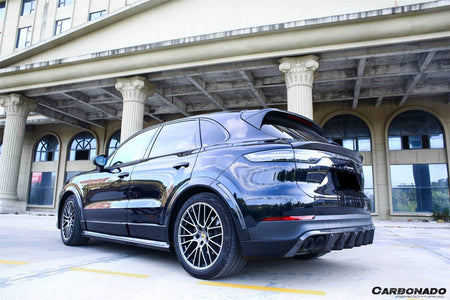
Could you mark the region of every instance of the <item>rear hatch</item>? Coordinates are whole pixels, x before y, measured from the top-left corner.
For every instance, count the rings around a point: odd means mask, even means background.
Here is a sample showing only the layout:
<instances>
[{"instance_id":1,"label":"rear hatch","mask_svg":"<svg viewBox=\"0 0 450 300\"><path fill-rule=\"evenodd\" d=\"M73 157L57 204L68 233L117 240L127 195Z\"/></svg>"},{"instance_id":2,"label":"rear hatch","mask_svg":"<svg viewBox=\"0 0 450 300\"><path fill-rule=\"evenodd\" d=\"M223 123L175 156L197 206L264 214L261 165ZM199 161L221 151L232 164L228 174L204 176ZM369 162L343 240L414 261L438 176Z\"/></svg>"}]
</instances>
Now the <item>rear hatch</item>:
<instances>
[{"instance_id":1,"label":"rear hatch","mask_svg":"<svg viewBox=\"0 0 450 300\"><path fill-rule=\"evenodd\" d=\"M358 153L328 141L323 137L321 127L311 120L299 115L278 110L268 109L252 115L248 114L246 120L244 112L243 119L259 129L266 134L275 138L288 140L293 149L296 167L295 178L298 187L306 194L314 199L314 205L317 209L317 214L349 213L353 209L367 208L368 200L363 193L362 156Z\"/></svg>"}]
</instances>

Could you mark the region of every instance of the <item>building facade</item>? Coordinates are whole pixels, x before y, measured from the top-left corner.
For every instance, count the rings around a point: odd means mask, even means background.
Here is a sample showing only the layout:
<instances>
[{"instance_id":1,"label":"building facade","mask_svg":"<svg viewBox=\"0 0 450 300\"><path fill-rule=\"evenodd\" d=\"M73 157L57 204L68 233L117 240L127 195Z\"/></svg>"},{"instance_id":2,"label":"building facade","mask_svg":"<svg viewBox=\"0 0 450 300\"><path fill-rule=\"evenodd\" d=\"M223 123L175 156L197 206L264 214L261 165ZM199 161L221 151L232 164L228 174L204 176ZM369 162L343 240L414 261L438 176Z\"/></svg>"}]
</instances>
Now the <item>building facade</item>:
<instances>
[{"instance_id":1,"label":"building facade","mask_svg":"<svg viewBox=\"0 0 450 300\"><path fill-rule=\"evenodd\" d=\"M153 1L11 0L0 2L0 119L0 207L2 212L18 212L29 210L53 212L57 208L58 194L67 179L80 172L93 169L92 160L98 154L108 154L134 132L157 123L195 114L214 111L272 107L293 111L309 117L324 127L326 138L363 154L366 194L371 198L373 215L383 219L408 218L430 219L434 213L449 208L450 114L450 4L447 0L421 3L413 1L367 1L344 7L334 7L330 1L321 1L313 8L305 1L231 1L209 1L203 0Z\"/></svg>"}]
</instances>

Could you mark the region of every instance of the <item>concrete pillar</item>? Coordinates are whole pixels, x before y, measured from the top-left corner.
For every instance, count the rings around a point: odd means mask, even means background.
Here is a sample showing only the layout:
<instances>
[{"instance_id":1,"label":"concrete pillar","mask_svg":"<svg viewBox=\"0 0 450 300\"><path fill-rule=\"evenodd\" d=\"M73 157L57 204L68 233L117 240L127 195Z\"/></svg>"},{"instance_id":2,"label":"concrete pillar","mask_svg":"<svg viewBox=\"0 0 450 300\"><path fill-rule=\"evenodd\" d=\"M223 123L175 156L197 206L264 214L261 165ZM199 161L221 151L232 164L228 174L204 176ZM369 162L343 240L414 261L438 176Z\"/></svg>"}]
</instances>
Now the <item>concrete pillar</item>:
<instances>
[{"instance_id":1,"label":"concrete pillar","mask_svg":"<svg viewBox=\"0 0 450 300\"><path fill-rule=\"evenodd\" d=\"M121 78L116 80L116 89L121 92L123 99L122 125L121 128L121 140L122 142L135 133L143 128L143 122L145 107L145 102L147 98L153 95L155 91L155 87L149 83L144 77L138 76L127 78Z\"/></svg>"},{"instance_id":2,"label":"concrete pillar","mask_svg":"<svg viewBox=\"0 0 450 300\"><path fill-rule=\"evenodd\" d=\"M311 119L313 119L313 110L312 87L315 71L319 68L318 57L311 55L308 56L291 58L284 58L279 61L280 63L279 69L283 73L287 88L287 106L289 111L302 115Z\"/></svg>"},{"instance_id":3,"label":"concrete pillar","mask_svg":"<svg viewBox=\"0 0 450 300\"><path fill-rule=\"evenodd\" d=\"M2 153L0 159L0 213L24 212L26 208L26 202L18 200L17 193L20 165L22 153L22 149L25 132L26 120L28 113L36 107L36 103L32 100L17 94L6 95L0 96L0 106L5 107L6 117L3 139Z\"/></svg>"}]
</instances>

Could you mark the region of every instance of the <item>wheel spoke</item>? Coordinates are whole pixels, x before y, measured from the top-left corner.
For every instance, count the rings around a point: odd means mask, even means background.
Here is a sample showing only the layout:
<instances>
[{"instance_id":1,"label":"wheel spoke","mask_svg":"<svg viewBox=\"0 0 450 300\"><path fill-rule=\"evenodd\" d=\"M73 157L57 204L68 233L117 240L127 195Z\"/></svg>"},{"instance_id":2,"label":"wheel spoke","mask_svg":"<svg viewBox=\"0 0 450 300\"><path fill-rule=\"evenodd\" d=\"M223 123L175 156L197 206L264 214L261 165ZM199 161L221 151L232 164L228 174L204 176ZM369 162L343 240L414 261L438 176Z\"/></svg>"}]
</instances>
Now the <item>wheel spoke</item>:
<instances>
[{"instance_id":1,"label":"wheel spoke","mask_svg":"<svg viewBox=\"0 0 450 300\"><path fill-rule=\"evenodd\" d=\"M194 233L190 231L182 225L179 225L188 233L189 233L190 236L192 236L196 234L194 231Z\"/></svg>"},{"instance_id":2,"label":"wheel spoke","mask_svg":"<svg viewBox=\"0 0 450 300\"><path fill-rule=\"evenodd\" d=\"M208 264L205 258L204 254L203 245L200 249L200 253L201 257L204 262L204 266L208 265ZM201 266L201 262L200 265L198 266Z\"/></svg>"},{"instance_id":3,"label":"wheel spoke","mask_svg":"<svg viewBox=\"0 0 450 300\"><path fill-rule=\"evenodd\" d=\"M221 245L218 244L212 240L210 240L210 242L220 248L221 248Z\"/></svg>"},{"instance_id":4,"label":"wheel spoke","mask_svg":"<svg viewBox=\"0 0 450 300\"><path fill-rule=\"evenodd\" d=\"M186 260L190 260L189 259L192 255L193 254L195 253L196 255L196 253L198 249L196 246L195 249L192 251L191 252L187 258L186 256ZM187 253L187 250L190 248L187 248L186 251ZM195 259L195 255L194 256L194 261Z\"/></svg>"},{"instance_id":5,"label":"wheel spoke","mask_svg":"<svg viewBox=\"0 0 450 300\"><path fill-rule=\"evenodd\" d=\"M213 251L215 255L216 255L220 254L213 249L215 248L213 248L208 244L207 243L207 247Z\"/></svg>"},{"instance_id":6,"label":"wheel spoke","mask_svg":"<svg viewBox=\"0 0 450 300\"><path fill-rule=\"evenodd\" d=\"M214 227L210 227L206 229L208 230L212 230L217 229L222 227L220 226L216 226Z\"/></svg>"},{"instance_id":7,"label":"wheel spoke","mask_svg":"<svg viewBox=\"0 0 450 300\"><path fill-rule=\"evenodd\" d=\"M205 220L206 214L206 207L204 204L203 209L203 227L207 226L206 225L206 218Z\"/></svg>"},{"instance_id":8,"label":"wheel spoke","mask_svg":"<svg viewBox=\"0 0 450 300\"><path fill-rule=\"evenodd\" d=\"M219 236L222 236L222 233L219 233L215 235L210 237L210 239L213 239Z\"/></svg>"},{"instance_id":9,"label":"wheel spoke","mask_svg":"<svg viewBox=\"0 0 450 300\"><path fill-rule=\"evenodd\" d=\"M196 227L195 224L192 223L185 219L184 218L183 222L188 224L193 227Z\"/></svg>"},{"instance_id":10,"label":"wheel spoke","mask_svg":"<svg viewBox=\"0 0 450 300\"><path fill-rule=\"evenodd\" d=\"M209 223L207 227L209 228L217 217L219 216L216 215L212 217L210 222Z\"/></svg>"}]
</instances>

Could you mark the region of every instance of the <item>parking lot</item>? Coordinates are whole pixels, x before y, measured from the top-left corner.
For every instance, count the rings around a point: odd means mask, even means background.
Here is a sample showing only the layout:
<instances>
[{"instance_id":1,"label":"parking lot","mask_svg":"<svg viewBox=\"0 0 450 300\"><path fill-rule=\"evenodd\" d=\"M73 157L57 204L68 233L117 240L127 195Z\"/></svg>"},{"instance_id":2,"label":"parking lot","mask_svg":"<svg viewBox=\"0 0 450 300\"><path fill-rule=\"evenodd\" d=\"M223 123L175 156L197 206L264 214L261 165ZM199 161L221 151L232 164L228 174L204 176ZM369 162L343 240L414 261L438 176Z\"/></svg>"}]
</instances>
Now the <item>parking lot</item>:
<instances>
[{"instance_id":1,"label":"parking lot","mask_svg":"<svg viewBox=\"0 0 450 300\"><path fill-rule=\"evenodd\" d=\"M397 295L373 295L373 288L433 288L450 290L449 281L450 267L450 224L377 221L374 245L340 251L335 251L320 258L309 261L290 259L251 261L238 276L211 281L204 281L189 276L178 263L174 254L93 240L87 246L75 247L64 246L60 240L59 231L55 228L56 216L19 215L0 215L0 294L2 299L100 299L281 299L395 299ZM430 297L422 295L404 295L403 297L414 299ZM433 295L442 298L450 298L450 291L443 295Z\"/></svg>"}]
</instances>

